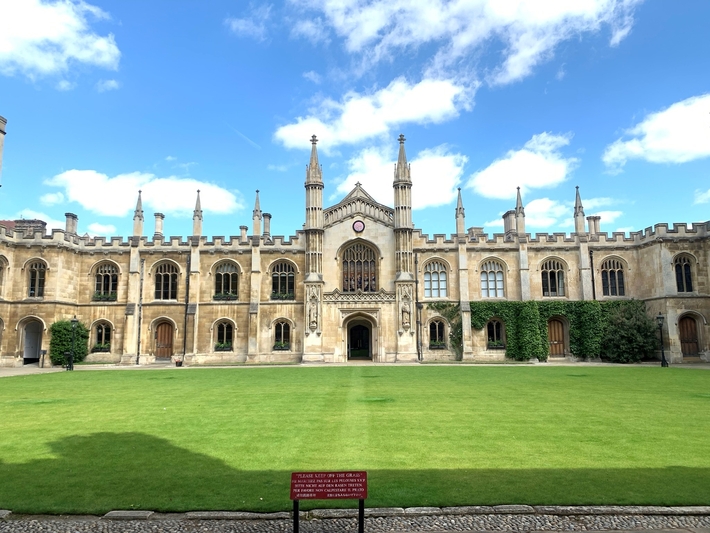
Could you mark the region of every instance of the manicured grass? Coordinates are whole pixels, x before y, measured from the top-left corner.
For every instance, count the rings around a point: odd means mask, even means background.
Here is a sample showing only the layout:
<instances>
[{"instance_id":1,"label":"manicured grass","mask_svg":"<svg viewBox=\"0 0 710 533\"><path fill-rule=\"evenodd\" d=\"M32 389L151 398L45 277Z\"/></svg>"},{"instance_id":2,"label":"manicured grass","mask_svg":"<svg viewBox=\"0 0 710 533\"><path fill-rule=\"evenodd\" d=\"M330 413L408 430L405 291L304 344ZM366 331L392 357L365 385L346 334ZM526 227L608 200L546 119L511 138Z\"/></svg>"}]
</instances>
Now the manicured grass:
<instances>
[{"instance_id":1,"label":"manicured grass","mask_svg":"<svg viewBox=\"0 0 710 533\"><path fill-rule=\"evenodd\" d=\"M290 471L361 469L369 471L369 507L522 503L535 504L639 504L684 505L710 504L710 371L653 367L547 367L538 365L502 367L451 366L383 367L370 366L151 370L147 371L81 371L0 379L0 507L23 513L102 513L108 510L137 508L170 511L218 509L287 510ZM354 501L309 502L312 507L356 505Z\"/></svg>"}]
</instances>

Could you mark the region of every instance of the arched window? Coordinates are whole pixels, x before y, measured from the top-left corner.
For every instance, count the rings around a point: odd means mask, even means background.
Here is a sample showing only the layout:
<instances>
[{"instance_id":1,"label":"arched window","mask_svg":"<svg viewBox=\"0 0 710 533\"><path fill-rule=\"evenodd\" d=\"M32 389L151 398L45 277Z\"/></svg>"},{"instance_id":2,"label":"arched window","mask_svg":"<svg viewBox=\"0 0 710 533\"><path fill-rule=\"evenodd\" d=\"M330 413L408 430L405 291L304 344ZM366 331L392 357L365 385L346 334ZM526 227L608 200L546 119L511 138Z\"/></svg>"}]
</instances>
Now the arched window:
<instances>
[{"instance_id":1,"label":"arched window","mask_svg":"<svg viewBox=\"0 0 710 533\"><path fill-rule=\"evenodd\" d=\"M101 322L96 325L94 329L95 342L91 352L110 352L112 335L112 328L110 324L103 322Z\"/></svg>"},{"instance_id":2,"label":"arched window","mask_svg":"<svg viewBox=\"0 0 710 533\"><path fill-rule=\"evenodd\" d=\"M607 259L601 264L602 286L603 296L625 296L625 290L623 266L622 262L616 259Z\"/></svg>"},{"instance_id":3,"label":"arched window","mask_svg":"<svg viewBox=\"0 0 710 533\"><path fill-rule=\"evenodd\" d=\"M447 270L446 266L443 262L435 261L431 261L425 265L424 272L424 296L428 298L443 298L447 297Z\"/></svg>"},{"instance_id":4,"label":"arched window","mask_svg":"<svg viewBox=\"0 0 710 533\"><path fill-rule=\"evenodd\" d=\"M295 270L292 263L285 261L280 261L273 265L272 270L272 287L271 300L291 300L295 299Z\"/></svg>"},{"instance_id":5,"label":"arched window","mask_svg":"<svg viewBox=\"0 0 710 533\"><path fill-rule=\"evenodd\" d=\"M487 336L487 349L501 349L505 348L504 335L504 325L499 319L491 319L487 324L486 328Z\"/></svg>"},{"instance_id":6,"label":"arched window","mask_svg":"<svg viewBox=\"0 0 710 533\"><path fill-rule=\"evenodd\" d=\"M217 334L215 346L215 351L232 351L233 349L234 329L232 323L228 321L224 321L217 324Z\"/></svg>"},{"instance_id":7,"label":"arched window","mask_svg":"<svg viewBox=\"0 0 710 533\"><path fill-rule=\"evenodd\" d=\"M40 261L35 261L30 264L28 269L29 273L29 278L28 297L43 297L45 284L46 266L44 262Z\"/></svg>"},{"instance_id":8,"label":"arched window","mask_svg":"<svg viewBox=\"0 0 710 533\"><path fill-rule=\"evenodd\" d=\"M93 300L98 301L115 301L117 298L118 274L118 270L116 266L110 263L103 263L96 268L95 281L95 290Z\"/></svg>"},{"instance_id":9,"label":"arched window","mask_svg":"<svg viewBox=\"0 0 710 533\"><path fill-rule=\"evenodd\" d=\"M361 243L355 243L344 250L343 255L342 267L343 273L343 292L354 292L360 290L363 292L377 292L377 282L376 265L377 253L370 247Z\"/></svg>"},{"instance_id":10,"label":"arched window","mask_svg":"<svg viewBox=\"0 0 710 533\"><path fill-rule=\"evenodd\" d=\"M692 292L693 290L691 263L691 259L687 256L683 255L675 258L674 263L676 277L677 289L678 292Z\"/></svg>"},{"instance_id":11,"label":"arched window","mask_svg":"<svg viewBox=\"0 0 710 533\"><path fill-rule=\"evenodd\" d=\"M563 265L559 260L546 260L542 265L542 289L543 297L565 296L564 270Z\"/></svg>"},{"instance_id":12,"label":"arched window","mask_svg":"<svg viewBox=\"0 0 710 533\"><path fill-rule=\"evenodd\" d=\"M290 350L290 324L285 321L277 321L274 326L274 350Z\"/></svg>"},{"instance_id":13,"label":"arched window","mask_svg":"<svg viewBox=\"0 0 710 533\"><path fill-rule=\"evenodd\" d=\"M429 348L432 349L446 349L445 330L445 326L443 321L439 320L431 320L429 327L429 341L430 339Z\"/></svg>"},{"instance_id":14,"label":"arched window","mask_svg":"<svg viewBox=\"0 0 710 533\"><path fill-rule=\"evenodd\" d=\"M177 300L177 288L178 270L177 266L169 262L165 262L159 265L158 265L155 271L155 299L160 300Z\"/></svg>"},{"instance_id":15,"label":"arched window","mask_svg":"<svg viewBox=\"0 0 710 533\"><path fill-rule=\"evenodd\" d=\"M215 277L215 289L214 300L236 300L238 297L238 270L237 266L230 262L226 262L219 265L216 270Z\"/></svg>"},{"instance_id":16,"label":"arched window","mask_svg":"<svg viewBox=\"0 0 710 533\"><path fill-rule=\"evenodd\" d=\"M499 262L494 260L490 260L483 263L481 267L481 283L482 297L505 297L504 288L503 265Z\"/></svg>"}]
</instances>

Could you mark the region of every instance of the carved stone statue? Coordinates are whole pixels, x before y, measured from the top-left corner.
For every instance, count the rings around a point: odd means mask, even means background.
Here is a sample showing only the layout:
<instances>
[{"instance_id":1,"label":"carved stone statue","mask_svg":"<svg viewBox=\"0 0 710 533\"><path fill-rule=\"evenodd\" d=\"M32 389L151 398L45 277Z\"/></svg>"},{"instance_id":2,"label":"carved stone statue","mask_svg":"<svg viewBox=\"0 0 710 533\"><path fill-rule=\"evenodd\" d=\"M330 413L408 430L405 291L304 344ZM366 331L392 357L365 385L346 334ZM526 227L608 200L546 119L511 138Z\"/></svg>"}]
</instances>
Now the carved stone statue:
<instances>
[{"instance_id":1,"label":"carved stone statue","mask_svg":"<svg viewBox=\"0 0 710 533\"><path fill-rule=\"evenodd\" d=\"M308 317L309 327L313 330L317 329L318 323L318 302L317 298L313 297L309 302Z\"/></svg>"},{"instance_id":2,"label":"carved stone statue","mask_svg":"<svg viewBox=\"0 0 710 533\"><path fill-rule=\"evenodd\" d=\"M409 300L404 300L402 304L401 310L402 320L402 325L403 329L409 329L411 322L411 308Z\"/></svg>"}]
</instances>

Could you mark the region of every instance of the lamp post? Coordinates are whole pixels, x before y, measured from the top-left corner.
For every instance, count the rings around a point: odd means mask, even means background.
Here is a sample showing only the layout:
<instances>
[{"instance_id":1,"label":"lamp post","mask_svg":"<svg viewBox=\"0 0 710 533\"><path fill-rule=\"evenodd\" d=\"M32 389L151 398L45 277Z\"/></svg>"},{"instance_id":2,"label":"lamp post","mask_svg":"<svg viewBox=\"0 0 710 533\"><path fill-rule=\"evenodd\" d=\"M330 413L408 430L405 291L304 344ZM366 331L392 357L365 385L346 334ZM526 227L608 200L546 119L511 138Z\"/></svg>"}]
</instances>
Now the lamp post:
<instances>
[{"instance_id":1,"label":"lamp post","mask_svg":"<svg viewBox=\"0 0 710 533\"><path fill-rule=\"evenodd\" d=\"M662 356L661 367L668 367L669 364L665 357L664 349L663 334L663 330L664 316L659 312L656 318L660 335L661 354Z\"/></svg>"},{"instance_id":2,"label":"lamp post","mask_svg":"<svg viewBox=\"0 0 710 533\"><path fill-rule=\"evenodd\" d=\"M75 356L75 345L76 329L78 322L75 314L71 321L72 327L72 347L71 354L69 362L69 369L73 371L73 364Z\"/></svg>"}]
</instances>

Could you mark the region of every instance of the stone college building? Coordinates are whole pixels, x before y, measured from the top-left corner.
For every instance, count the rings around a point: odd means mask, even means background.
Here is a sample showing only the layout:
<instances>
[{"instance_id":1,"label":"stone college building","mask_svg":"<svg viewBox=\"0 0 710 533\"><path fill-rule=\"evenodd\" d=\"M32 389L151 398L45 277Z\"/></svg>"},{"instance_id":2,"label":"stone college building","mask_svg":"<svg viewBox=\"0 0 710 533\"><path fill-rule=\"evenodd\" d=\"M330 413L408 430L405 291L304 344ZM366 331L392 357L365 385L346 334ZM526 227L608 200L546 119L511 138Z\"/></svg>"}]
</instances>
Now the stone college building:
<instances>
[{"instance_id":1,"label":"stone college building","mask_svg":"<svg viewBox=\"0 0 710 533\"><path fill-rule=\"evenodd\" d=\"M466 227L461 194L451 220L453 234L429 236L412 226L411 181L403 136L399 136L399 153L393 179L393 208L376 202L359 184L336 205L323 208L323 178L314 135L305 184L305 225L290 238L270 234L271 215L261 211L258 190L250 228L241 225L238 237L202 236L203 215L198 190L191 237L168 237L163 234L164 215L156 212L153 236L146 236L140 190L134 215L132 236L106 238L77 235L77 215L66 214L66 228L47 234L43 221L3 221L0 226L0 366L18 366L37 362L49 347L51 323L76 317L90 329L89 360L136 365L178 358L189 364L292 362L345 362L361 358L383 363L428 360L503 360L506 355L506 324L503 317L491 317L480 330L471 327L471 302L620 300L633 299L645 301L649 315L664 315L665 355L672 363L710 358L710 270L710 223L659 225L629 234L600 232L600 217L586 217L578 189L573 214L575 233L527 234L520 192L514 209L504 214L504 233L487 235L479 227ZM563 315L548 318L547 331L550 357L572 357L569 320ZM432 302L447 302L460 307L461 346L455 351L448 336L453 324ZM0 117L0 163L6 121Z\"/></svg>"}]
</instances>

